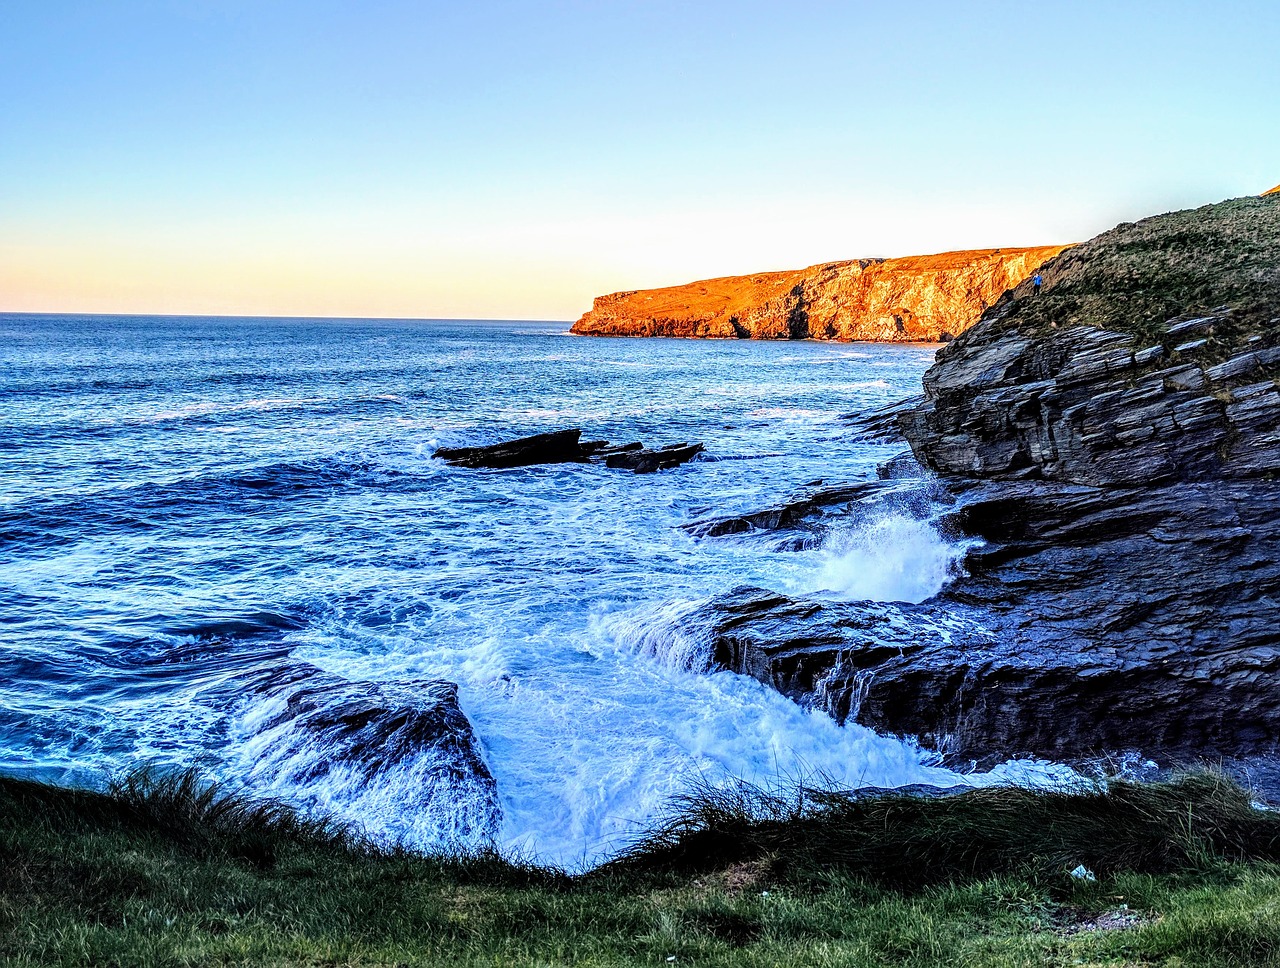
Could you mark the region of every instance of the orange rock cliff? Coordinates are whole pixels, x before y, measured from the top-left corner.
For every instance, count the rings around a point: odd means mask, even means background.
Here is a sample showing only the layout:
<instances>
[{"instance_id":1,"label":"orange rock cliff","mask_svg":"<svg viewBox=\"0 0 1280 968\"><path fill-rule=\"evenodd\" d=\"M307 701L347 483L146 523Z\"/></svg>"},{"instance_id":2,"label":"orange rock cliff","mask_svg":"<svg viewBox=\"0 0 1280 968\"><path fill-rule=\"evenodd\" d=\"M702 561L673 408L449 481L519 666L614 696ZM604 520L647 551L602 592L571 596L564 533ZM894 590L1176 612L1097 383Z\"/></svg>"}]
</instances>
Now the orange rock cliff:
<instances>
[{"instance_id":1,"label":"orange rock cliff","mask_svg":"<svg viewBox=\"0 0 1280 968\"><path fill-rule=\"evenodd\" d=\"M806 269L712 279L669 288L623 292L597 297L591 310L573 325L571 332L585 335L779 339L809 338L848 341L936 342L950 339L971 326L1004 291L1017 285L1067 246L964 251L890 259L866 259L820 264Z\"/></svg>"}]
</instances>

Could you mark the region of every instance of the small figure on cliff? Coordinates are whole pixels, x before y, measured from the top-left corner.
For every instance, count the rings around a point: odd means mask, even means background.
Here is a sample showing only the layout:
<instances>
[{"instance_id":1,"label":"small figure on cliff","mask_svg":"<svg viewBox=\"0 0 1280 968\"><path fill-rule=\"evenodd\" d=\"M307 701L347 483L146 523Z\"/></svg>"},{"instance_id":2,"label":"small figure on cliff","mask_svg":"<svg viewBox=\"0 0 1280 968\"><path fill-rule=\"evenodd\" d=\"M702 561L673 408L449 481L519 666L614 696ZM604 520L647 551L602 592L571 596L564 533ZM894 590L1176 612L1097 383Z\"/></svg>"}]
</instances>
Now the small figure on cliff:
<instances>
[{"instance_id":1,"label":"small figure on cliff","mask_svg":"<svg viewBox=\"0 0 1280 968\"><path fill-rule=\"evenodd\" d=\"M1037 272L1033 278L1033 295L1039 296L1041 291L1042 279L1041 275Z\"/></svg>"}]
</instances>

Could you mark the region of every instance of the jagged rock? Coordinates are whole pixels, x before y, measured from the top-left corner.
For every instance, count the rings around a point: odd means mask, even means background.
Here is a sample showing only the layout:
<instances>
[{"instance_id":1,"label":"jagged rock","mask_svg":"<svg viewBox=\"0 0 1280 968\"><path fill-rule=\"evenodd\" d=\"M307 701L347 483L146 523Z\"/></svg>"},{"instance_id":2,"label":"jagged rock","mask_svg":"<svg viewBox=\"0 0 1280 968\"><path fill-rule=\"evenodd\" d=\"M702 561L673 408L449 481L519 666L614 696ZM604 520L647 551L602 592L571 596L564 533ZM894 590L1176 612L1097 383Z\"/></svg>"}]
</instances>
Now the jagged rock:
<instances>
[{"instance_id":1,"label":"jagged rock","mask_svg":"<svg viewBox=\"0 0 1280 968\"><path fill-rule=\"evenodd\" d=\"M907 398L870 411L842 414L840 419L845 422L850 432L869 443L897 443L902 441L899 419L901 414L914 408L923 400L923 395Z\"/></svg>"},{"instance_id":2,"label":"jagged rock","mask_svg":"<svg viewBox=\"0 0 1280 968\"><path fill-rule=\"evenodd\" d=\"M456 684L442 680L417 680L397 684L350 681L327 673L300 661L274 669L251 687L258 694L284 700L276 712L259 720L258 729L263 732L287 723L322 744L328 755L311 766L296 778L303 783L338 765L354 768L364 778L430 751L438 757L442 769L456 779L474 779L491 786L493 781L470 725L458 705Z\"/></svg>"},{"instance_id":3,"label":"jagged rock","mask_svg":"<svg viewBox=\"0 0 1280 968\"><path fill-rule=\"evenodd\" d=\"M715 665L753 676L802 701L886 733L911 735L930 748L983 763L1022 753L1070 760L1137 745L1153 754L1194 756L1271 752L1279 739L1280 638L1274 625L1280 596L1280 544L1274 531L1258 530L1280 513L1280 494L1260 504L1249 485L1188 485L1189 491L1145 495L1135 488L1131 505L1104 488L1024 482L976 489L962 496L952 524L989 542L968 556L965 575L925 604L799 601L758 589L738 589L685 619L711 643Z\"/></svg>"},{"instance_id":4,"label":"jagged rock","mask_svg":"<svg viewBox=\"0 0 1280 968\"><path fill-rule=\"evenodd\" d=\"M701 519L682 526L683 530L696 537L712 538L744 534L755 531L777 531L801 529L813 533L820 533L830 517L847 515L856 506L870 506L878 504L892 504L896 509L923 514L930 499L938 496L930 488L920 486L919 478L891 477L822 488L790 499L775 506L739 514ZM893 471L904 470L909 466L920 467L908 453L904 462L894 458Z\"/></svg>"},{"instance_id":5,"label":"jagged rock","mask_svg":"<svg viewBox=\"0 0 1280 968\"><path fill-rule=\"evenodd\" d=\"M1033 274L1037 267L1062 251L1061 245L1040 248L967 251L892 259L866 259L822 264L802 270L713 279L665 289L623 292L597 297L591 310L573 325L572 332L586 335L898 341L933 342L950 339L967 329L1002 292Z\"/></svg>"},{"instance_id":6,"label":"jagged rock","mask_svg":"<svg viewBox=\"0 0 1280 968\"><path fill-rule=\"evenodd\" d=\"M924 379L924 398L900 413L898 423L919 462L943 476L957 499L947 524L986 541L964 559L966 574L922 604L800 602L758 590L739 590L695 614L716 663L754 676L800 699L886 732L910 735L959 757L985 760L1023 753L1070 759L1129 748L1182 760L1274 754L1280 746L1280 422L1280 200L1246 199L1121 227L1067 253L1044 269L1046 294L1009 293L977 325L944 348ZM1083 323L1082 318L1112 320L1118 305L1133 311L1134 331ZM1172 323L1151 321L1173 301Z\"/></svg>"},{"instance_id":7,"label":"jagged rock","mask_svg":"<svg viewBox=\"0 0 1280 968\"><path fill-rule=\"evenodd\" d=\"M1240 386L1242 380L1276 365L1280 348L1242 349L1215 365L1188 363L1156 370L1138 363L1131 336L1090 327L1078 327L1039 340L977 330L947 347L925 378L926 400L899 415L901 427L921 463L942 474L990 479L1023 476L1105 486L1249 476L1258 473L1259 457L1275 450L1275 419L1280 403L1273 381ZM1231 325L1234 314L1230 310L1192 322Z\"/></svg>"},{"instance_id":8,"label":"jagged rock","mask_svg":"<svg viewBox=\"0 0 1280 968\"><path fill-rule=\"evenodd\" d=\"M433 814L462 841L493 836L501 819L496 783L482 756L480 744L458 702L455 683L430 679L385 683L346 680L303 662L288 662L234 682L238 699L250 699L245 714L246 748L259 752L251 774L276 786L283 782L304 797L331 779L355 798L385 786L397 790L406 816Z\"/></svg>"}]
</instances>

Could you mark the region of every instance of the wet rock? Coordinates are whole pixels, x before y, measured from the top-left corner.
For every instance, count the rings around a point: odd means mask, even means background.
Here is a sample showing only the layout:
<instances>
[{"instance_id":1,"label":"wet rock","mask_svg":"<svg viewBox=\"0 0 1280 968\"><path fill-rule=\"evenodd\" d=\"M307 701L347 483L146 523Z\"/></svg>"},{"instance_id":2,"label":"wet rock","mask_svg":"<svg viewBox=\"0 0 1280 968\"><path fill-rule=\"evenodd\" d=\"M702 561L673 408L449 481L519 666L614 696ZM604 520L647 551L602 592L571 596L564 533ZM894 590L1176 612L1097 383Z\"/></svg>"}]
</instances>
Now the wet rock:
<instances>
[{"instance_id":1,"label":"wet rock","mask_svg":"<svg viewBox=\"0 0 1280 968\"><path fill-rule=\"evenodd\" d=\"M631 469L636 473L649 473L678 466L688 461L704 451L703 444L678 443L654 450L644 449L629 449L612 453L604 457L607 467Z\"/></svg>"},{"instance_id":2,"label":"wet rock","mask_svg":"<svg viewBox=\"0 0 1280 968\"><path fill-rule=\"evenodd\" d=\"M868 481L822 489L784 502L776 506L736 515L703 519L682 526L685 531L697 537L719 537L761 530L771 531L792 529L811 523L813 518L834 509L849 511L851 504L885 492L887 488L882 481Z\"/></svg>"},{"instance_id":3,"label":"wet rock","mask_svg":"<svg viewBox=\"0 0 1280 968\"><path fill-rule=\"evenodd\" d=\"M892 513L923 519L932 516L939 503L947 503L952 499L948 491L936 487L909 451L892 458L879 467L878 479L828 486L822 481L811 482L807 490L774 506L738 514L703 518L682 526L687 533L700 538L794 532L773 548L778 551L806 550L819 544L832 527L849 521L850 517Z\"/></svg>"},{"instance_id":4,"label":"wet rock","mask_svg":"<svg viewBox=\"0 0 1280 968\"><path fill-rule=\"evenodd\" d=\"M640 474L679 466L705 450L702 444L681 443L648 450L639 441L616 446L605 440L580 441L581 429L567 429L484 446L437 449L434 455L452 465L473 468L506 468L555 463L582 463L602 459L608 467L625 468Z\"/></svg>"},{"instance_id":5,"label":"wet rock","mask_svg":"<svg viewBox=\"0 0 1280 968\"><path fill-rule=\"evenodd\" d=\"M310 779L335 764L350 766L365 777L431 750L446 770L456 778L476 778L493 783L470 725L457 703L457 685L443 680L415 680L403 683L355 682L331 675L305 663L291 663L270 673L252 687L256 693L283 701L276 712L259 720L259 728L266 731L287 723L324 743L330 754L299 779Z\"/></svg>"},{"instance_id":6,"label":"wet rock","mask_svg":"<svg viewBox=\"0 0 1280 968\"><path fill-rule=\"evenodd\" d=\"M908 398L868 411L844 414L839 418L845 422L850 432L860 439L870 443L898 443L903 440L899 422L900 415L914 408L923 400L922 396Z\"/></svg>"},{"instance_id":7,"label":"wet rock","mask_svg":"<svg viewBox=\"0 0 1280 968\"><path fill-rule=\"evenodd\" d=\"M395 791L405 815L432 815L441 829L451 828L462 840L494 834L501 816L494 779L484 760L480 744L458 702L455 683L429 679L390 683L352 681L330 674L304 662L290 662L238 682L237 693L246 706L243 723L250 737L244 746L258 754L252 773L276 787L283 783L305 797L330 785L356 800L384 787Z\"/></svg>"},{"instance_id":8,"label":"wet rock","mask_svg":"<svg viewBox=\"0 0 1280 968\"><path fill-rule=\"evenodd\" d=\"M1274 757L1280 750L1280 450L1280 271L1280 211L1252 202L1149 220L1140 230L1148 246L1085 243L1045 269L1047 297L1010 293L982 321L942 349L923 381L925 394L895 417L919 464L937 473L956 499L945 524L985 542L965 556L965 574L922 604L798 601L757 589L739 589L690 617L710 639L715 664L757 677L799 700L884 732L906 735L958 758L987 761L1021 753L1073 760L1134 748L1171 761ZM1173 315L1170 325L1106 329L1072 320L1108 318L1119 305L1150 309L1164 296L1150 292L1153 278L1165 279L1175 294L1185 269L1182 248L1212 238L1203 287L1239 294L1239 305ZM1140 257L1167 261L1142 273L1128 261Z\"/></svg>"},{"instance_id":9,"label":"wet rock","mask_svg":"<svg viewBox=\"0 0 1280 968\"><path fill-rule=\"evenodd\" d=\"M877 476L882 480L919 480L924 478L927 472L912 453L908 451L894 456L877 467Z\"/></svg>"},{"instance_id":10,"label":"wet rock","mask_svg":"<svg viewBox=\"0 0 1280 968\"><path fill-rule=\"evenodd\" d=\"M581 430L571 429L526 437L486 446L451 448L438 448L434 455L452 465L474 468L507 468L552 463L586 462L591 452L584 449L580 443Z\"/></svg>"},{"instance_id":11,"label":"wet rock","mask_svg":"<svg viewBox=\"0 0 1280 968\"><path fill-rule=\"evenodd\" d=\"M610 456L644 450L642 442L635 442L619 445L611 445L608 441L602 442L600 447L590 449L590 456L597 458L606 458Z\"/></svg>"},{"instance_id":12,"label":"wet rock","mask_svg":"<svg viewBox=\"0 0 1280 968\"><path fill-rule=\"evenodd\" d=\"M1273 623L1280 586L1280 546L1256 541L1247 527L1262 511L1249 505L1247 493L1197 524L1205 538L1195 543L1170 542L1207 494L1192 495L1188 506L1159 501L1137 516L1118 509L1098 489L1075 488L1046 495L1042 486L1022 484L1030 493L972 495L956 516L993 540L968 558L969 575L954 582L943 594L922 604L799 600L754 588L738 589L684 619L711 644L714 666L750 675L805 703L885 733L906 735L955 759L990 763L1019 753L1073 760L1137 745L1146 752L1189 759L1216 754L1255 754L1274 750L1280 730L1276 691L1280 652ZM1057 505L1064 513L1053 526L1028 502ZM1116 563L1100 574L1100 562Z\"/></svg>"}]
</instances>

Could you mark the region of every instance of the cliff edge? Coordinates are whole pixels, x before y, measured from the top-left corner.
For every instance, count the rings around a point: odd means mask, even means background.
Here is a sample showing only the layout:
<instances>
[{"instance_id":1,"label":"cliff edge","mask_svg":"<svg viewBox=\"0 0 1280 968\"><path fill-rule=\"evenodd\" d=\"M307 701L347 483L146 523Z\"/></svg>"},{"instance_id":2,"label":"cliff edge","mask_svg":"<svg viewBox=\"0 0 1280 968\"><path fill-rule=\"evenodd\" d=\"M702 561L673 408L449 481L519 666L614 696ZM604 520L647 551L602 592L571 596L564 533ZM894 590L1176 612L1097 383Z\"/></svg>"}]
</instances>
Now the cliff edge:
<instances>
[{"instance_id":1,"label":"cliff edge","mask_svg":"<svg viewBox=\"0 0 1280 968\"><path fill-rule=\"evenodd\" d=\"M615 293L595 298L593 308L574 324L570 332L586 335L711 338L802 339L928 342L946 341L968 329L1001 294L1031 276L1037 267L1061 253L1064 246L963 251L892 259L864 259L822 264L799 270L717 278L669 288Z\"/></svg>"}]
</instances>

